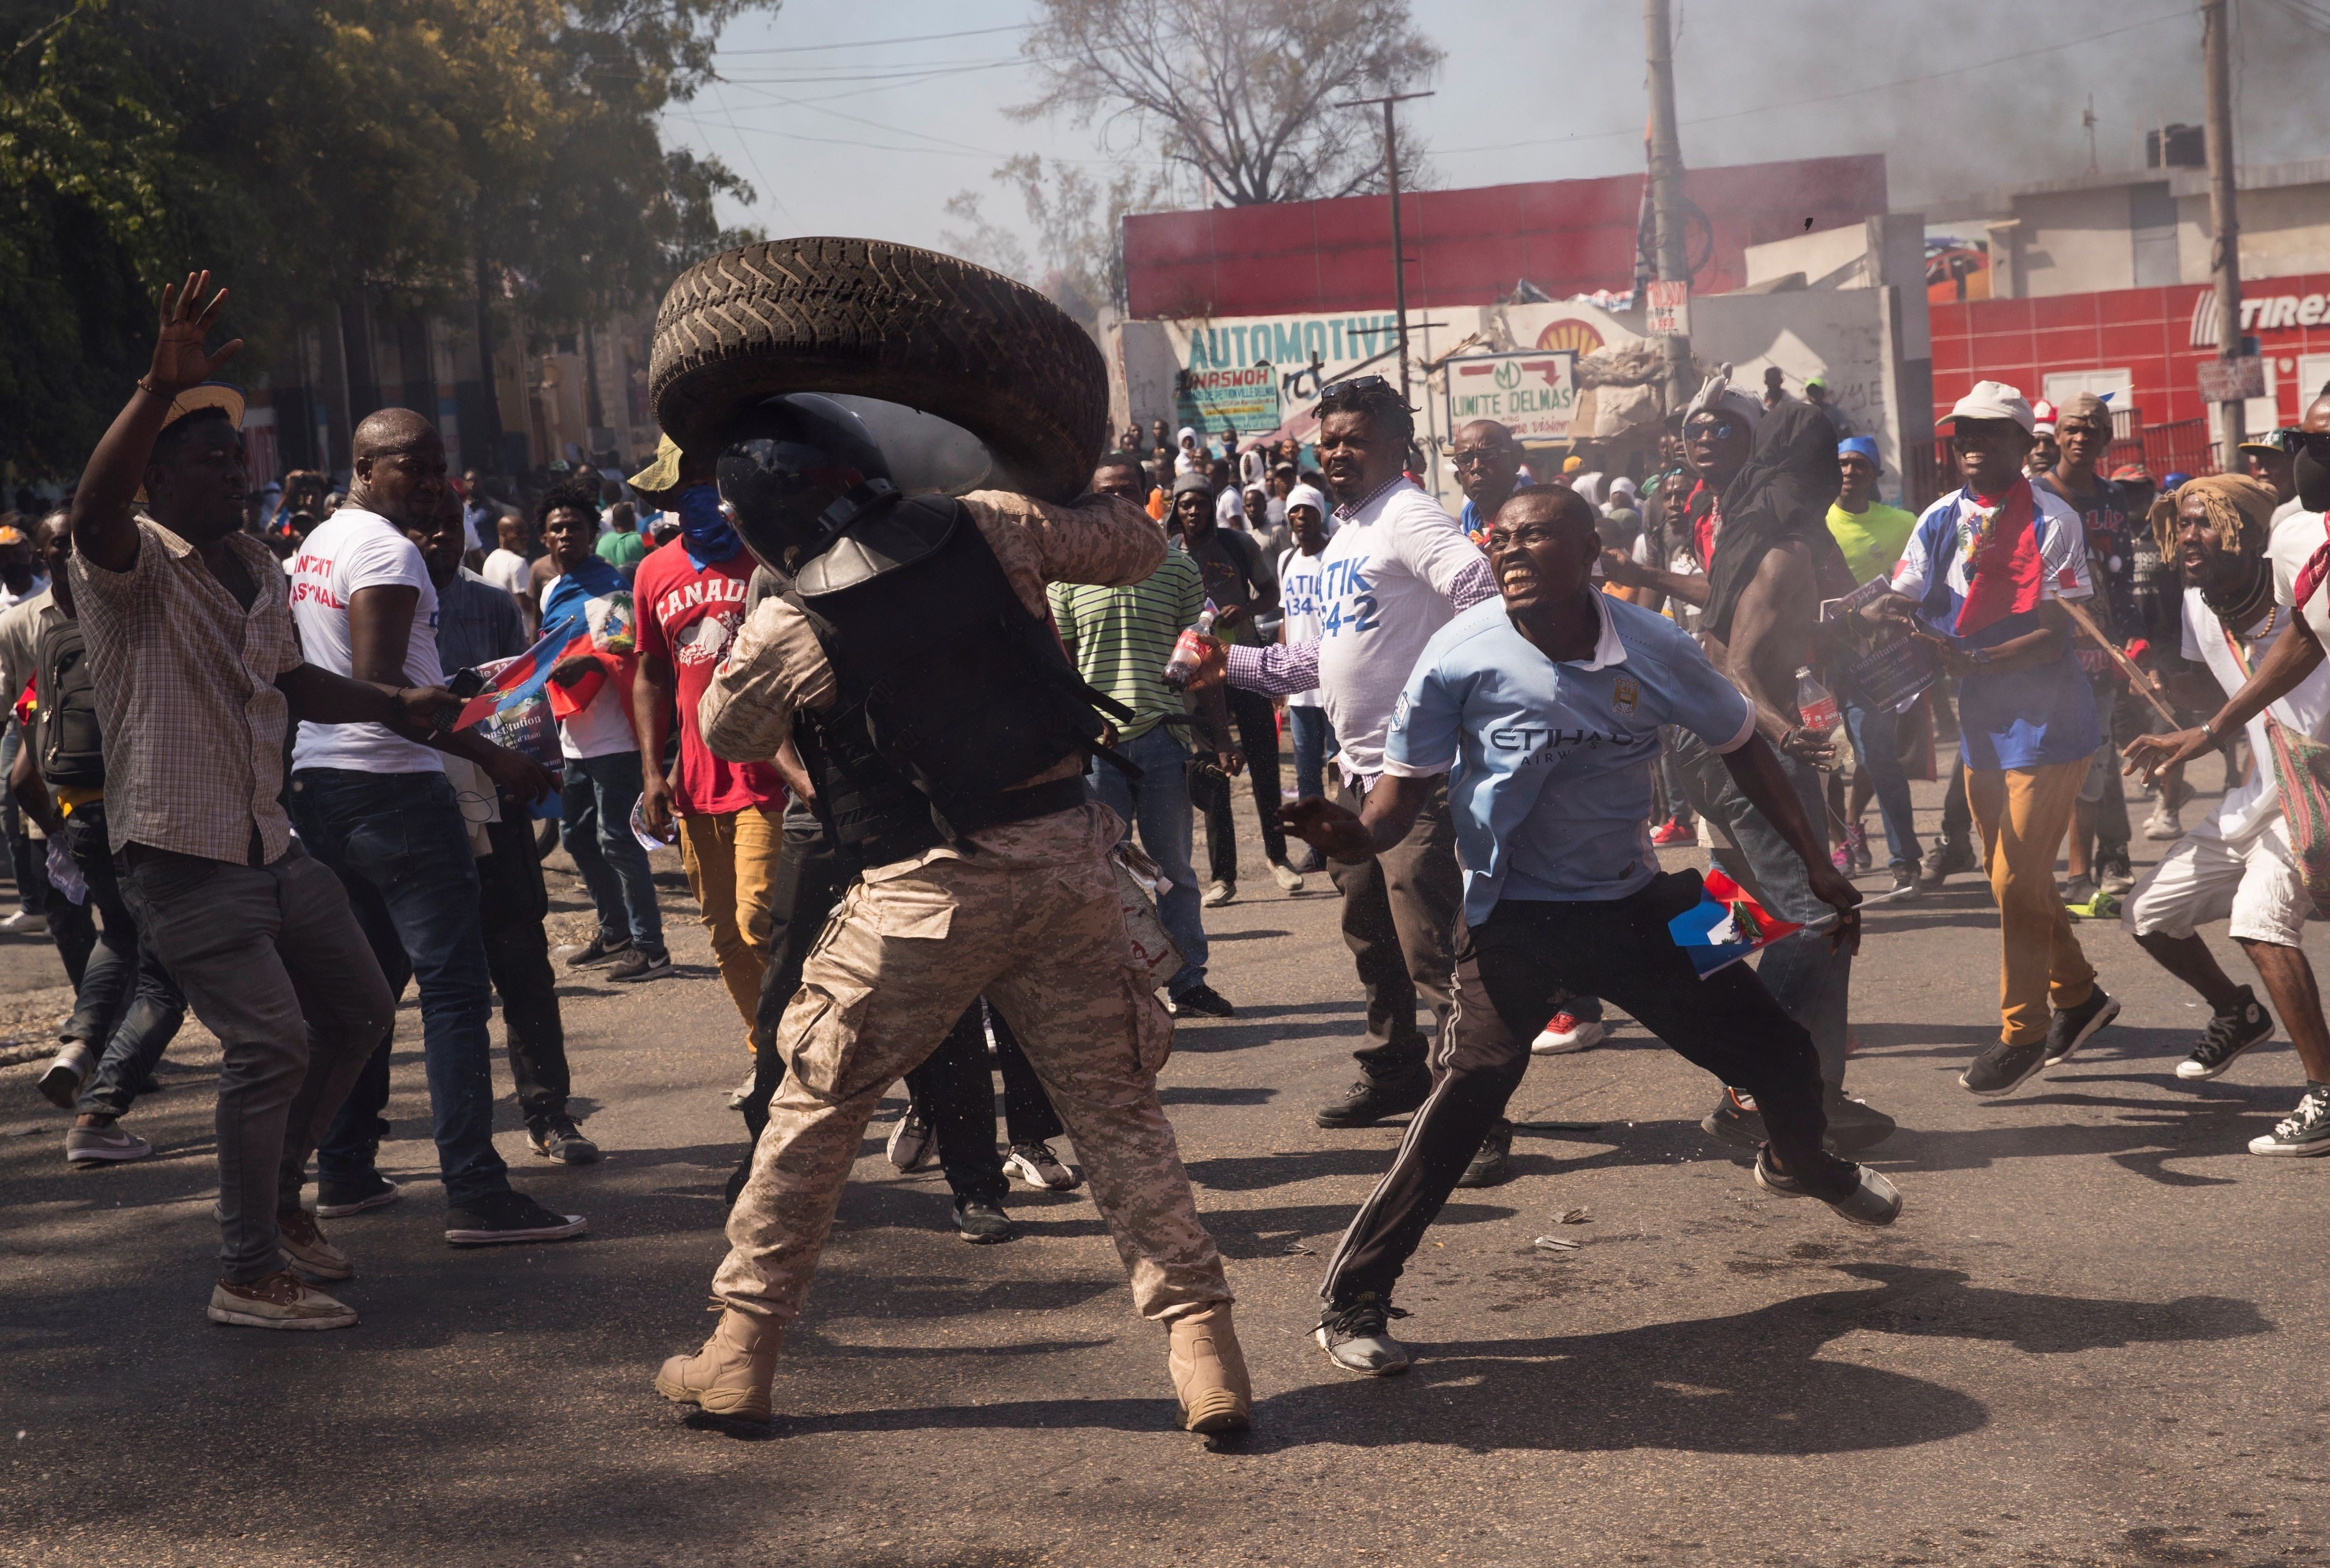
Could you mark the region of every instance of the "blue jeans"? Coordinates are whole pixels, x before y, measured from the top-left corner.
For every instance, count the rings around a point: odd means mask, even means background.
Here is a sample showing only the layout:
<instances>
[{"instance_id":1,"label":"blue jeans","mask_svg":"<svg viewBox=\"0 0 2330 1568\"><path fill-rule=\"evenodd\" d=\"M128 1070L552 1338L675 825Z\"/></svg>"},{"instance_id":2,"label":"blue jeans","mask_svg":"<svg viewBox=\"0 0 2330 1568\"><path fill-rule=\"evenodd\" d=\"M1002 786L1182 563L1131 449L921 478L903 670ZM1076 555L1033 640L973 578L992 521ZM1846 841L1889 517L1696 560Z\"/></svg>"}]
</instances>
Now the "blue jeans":
<instances>
[{"instance_id":1,"label":"blue jeans","mask_svg":"<svg viewBox=\"0 0 2330 1568\"><path fill-rule=\"evenodd\" d=\"M1907 777L1900 767L1898 751L1899 714L1890 708L1864 706L1853 694L1842 697L1843 716L1855 757L1871 776L1888 845L1890 867L1915 873L1921 863L1921 848L1914 828L1914 809Z\"/></svg>"},{"instance_id":2,"label":"blue jeans","mask_svg":"<svg viewBox=\"0 0 2330 1568\"><path fill-rule=\"evenodd\" d=\"M1668 731L1678 771L1692 806L1738 849L1764 907L1781 919L1810 925L1835 912L1811 893L1806 866L1767 819L1747 800L1720 756L1688 731ZM1786 1014L1811 1035L1824 1081L1842 1085L1845 1069L1852 954L1832 949L1826 929L1786 937L1763 949L1757 974ZM1778 760L1793 785L1815 836L1825 845L1824 786L1819 770L1784 756Z\"/></svg>"},{"instance_id":3,"label":"blue jeans","mask_svg":"<svg viewBox=\"0 0 2330 1568\"><path fill-rule=\"evenodd\" d=\"M124 899L110 846L102 800L78 807L62 825L61 835L89 888L88 902L102 914L103 927L77 989L75 1011L63 1031L63 1036L86 1042L101 1058L75 1107L79 1113L120 1117L151 1080L153 1070L182 1024L186 1003L150 940L146 939Z\"/></svg>"},{"instance_id":4,"label":"blue jeans","mask_svg":"<svg viewBox=\"0 0 2330 1568\"><path fill-rule=\"evenodd\" d=\"M1323 707L1302 707L1290 704L1286 711L1292 736L1298 799L1324 796L1323 770L1326 758L1337 746L1334 732Z\"/></svg>"},{"instance_id":5,"label":"blue jeans","mask_svg":"<svg viewBox=\"0 0 2330 1568\"><path fill-rule=\"evenodd\" d=\"M449 779L440 772L378 774L309 768L294 772L290 811L302 842L340 881L393 998L411 978L418 981L433 1130L449 1207L460 1208L488 1194L507 1190L507 1167L492 1143L491 992L479 914L479 881L464 820ZM327 1183L360 1182L373 1172L377 1141L389 1129L379 1114L388 1097L393 1031L370 1061L317 1148L318 1173Z\"/></svg>"},{"instance_id":6,"label":"blue jeans","mask_svg":"<svg viewBox=\"0 0 2330 1568\"><path fill-rule=\"evenodd\" d=\"M611 946L629 940L652 959L667 956L659 910L649 855L630 829L630 813L644 787L639 756L628 751L590 758L564 760L561 839L584 881L597 912L601 939Z\"/></svg>"},{"instance_id":7,"label":"blue jeans","mask_svg":"<svg viewBox=\"0 0 2330 1568\"><path fill-rule=\"evenodd\" d=\"M1138 783L1104 760L1095 759L1088 765L1087 782L1100 800L1125 822L1128 839L1137 826L1141 845L1170 884L1158 901L1160 919L1185 959L1183 966L1168 981L1169 996L1183 996L1204 982L1208 953L1192 860L1194 815L1184 770L1189 751L1164 725L1160 723L1135 739L1120 741L1115 751L1143 771Z\"/></svg>"}]
</instances>

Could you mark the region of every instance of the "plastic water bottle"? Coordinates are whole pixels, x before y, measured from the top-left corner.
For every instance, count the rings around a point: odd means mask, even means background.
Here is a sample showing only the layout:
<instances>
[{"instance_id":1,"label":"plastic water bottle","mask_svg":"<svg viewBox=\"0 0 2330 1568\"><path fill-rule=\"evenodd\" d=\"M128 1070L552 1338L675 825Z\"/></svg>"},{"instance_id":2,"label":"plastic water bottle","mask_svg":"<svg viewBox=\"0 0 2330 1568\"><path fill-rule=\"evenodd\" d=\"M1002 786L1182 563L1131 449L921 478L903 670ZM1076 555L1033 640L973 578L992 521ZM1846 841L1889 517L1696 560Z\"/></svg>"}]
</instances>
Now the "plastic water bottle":
<instances>
[{"instance_id":1,"label":"plastic water bottle","mask_svg":"<svg viewBox=\"0 0 2330 1568\"><path fill-rule=\"evenodd\" d=\"M1818 681L1808 666L1797 671L1796 700L1800 716L1800 727L1805 732L1825 736L1837 729L1842 722L1840 708L1833 694Z\"/></svg>"},{"instance_id":2,"label":"plastic water bottle","mask_svg":"<svg viewBox=\"0 0 2330 1568\"><path fill-rule=\"evenodd\" d=\"M1168 687L1177 691L1186 689L1203 663L1207 649L1202 639L1209 637L1218 613L1216 606L1208 599L1195 625L1185 629L1179 637L1171 656L1162 673L1162 679Z\"/></svg>"}]
</instances>

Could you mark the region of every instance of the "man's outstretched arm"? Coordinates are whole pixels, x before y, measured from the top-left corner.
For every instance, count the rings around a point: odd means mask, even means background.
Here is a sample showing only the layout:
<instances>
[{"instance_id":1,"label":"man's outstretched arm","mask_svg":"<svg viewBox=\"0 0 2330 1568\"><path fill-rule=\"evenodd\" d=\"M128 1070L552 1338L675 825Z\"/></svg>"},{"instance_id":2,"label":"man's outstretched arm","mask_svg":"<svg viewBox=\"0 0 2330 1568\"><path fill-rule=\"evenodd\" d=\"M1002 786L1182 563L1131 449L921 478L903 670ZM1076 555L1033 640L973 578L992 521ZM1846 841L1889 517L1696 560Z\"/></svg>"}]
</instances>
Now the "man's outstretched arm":
<instances>
[{"instance_id":1,"label":"man's outstretched arm","mask_svg":"<svg viewBox=\"0 0 2330 1568\"><path fill-rule=\"evenodd\" d=\"M75 551L91 563L109 571L126 572L136 563L138 537L132 511L156 439L177 394L209 379L242 347L239 338L212 354L202 347L228 293L222 288L204 303L201 302L211 274L204 270L189 274L182 288L166 284L161 297L160 323L149 370L92 452L77 485L71 519Z\"/></svg>"}]
</instances>

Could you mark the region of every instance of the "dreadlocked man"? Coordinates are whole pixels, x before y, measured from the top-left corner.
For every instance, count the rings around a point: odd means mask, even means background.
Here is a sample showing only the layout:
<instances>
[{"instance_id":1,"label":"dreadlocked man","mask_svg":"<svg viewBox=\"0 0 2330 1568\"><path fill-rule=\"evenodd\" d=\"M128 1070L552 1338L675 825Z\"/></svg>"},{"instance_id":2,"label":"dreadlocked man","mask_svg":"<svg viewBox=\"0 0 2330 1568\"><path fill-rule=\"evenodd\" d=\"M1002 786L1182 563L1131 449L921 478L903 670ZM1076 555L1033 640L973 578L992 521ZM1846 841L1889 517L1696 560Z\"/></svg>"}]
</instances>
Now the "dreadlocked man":
<instances>
[{"instance_id":1,"label":"dreadlocked man","mask_svg":"<svg viewBox=\"0 0 2330 1568\"><path fill-rule=\"evenodd\" d=\"M2229 933L2253 963L2299 1054L2307 1080L2305 1097L2293 1115L2249 1145L2256 1155L2330 1154L2330 1041L2314 972L2299 943L2313 904L2295 855L2277 777L2273 728L2317 741L2330 737L2330 667L2316 662L2309 674L2245 722L2255 765L2249 781L2228 790L2217 810L2179 838L2128 899L2122 919L2136 940L2157 962L2210 1002L2213 1013L2177 1076L2193 1082L2220 1076L2243 1052L2272 1036L2274 1021L2248 985L2235 986L2195 931L2199 924L2229 919ZM2155 521L2162 557L2178 561L2183 572L2182 656L2209 673L2183 673L2167 683L2172 694L2198 711L2211 711L2236 694L2299 620L2287 604L2289 587L2316 543L2296 536L2321 524L2301 512L2278 532L2268 522L2278 502L2271 487L2249 477L2218 476L2186 482ZM2139 737L2126 748L2128 772L2157 770L2195 736L2215 745L2221 733L2214 719L2192 732Z\"/></svg>"}]
</instances>

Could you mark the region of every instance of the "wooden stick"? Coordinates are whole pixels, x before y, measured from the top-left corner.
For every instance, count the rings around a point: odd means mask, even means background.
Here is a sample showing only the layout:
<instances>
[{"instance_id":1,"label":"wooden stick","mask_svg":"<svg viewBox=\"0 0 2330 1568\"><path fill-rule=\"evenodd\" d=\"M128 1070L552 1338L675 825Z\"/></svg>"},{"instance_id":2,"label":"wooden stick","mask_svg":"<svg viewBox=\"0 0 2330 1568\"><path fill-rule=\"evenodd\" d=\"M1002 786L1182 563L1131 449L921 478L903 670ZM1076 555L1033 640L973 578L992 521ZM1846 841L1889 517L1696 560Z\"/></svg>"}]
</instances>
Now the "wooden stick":
<instances>
[{"instance_id":1,"label":"wooden stick","mask_svg":"<svg viewBox=\"0 0 2330 1568\"><path fill-rule=\"evenodd\" d=\"M2144 697L2175 733L2183 727L2176 716L2152 688L2149 678L2131 659L2101 631L2089 616L2073 601L2056 600L2085 633L2105 650L2127 675L2138 694Z\"/></svg>"}]
</instances>

